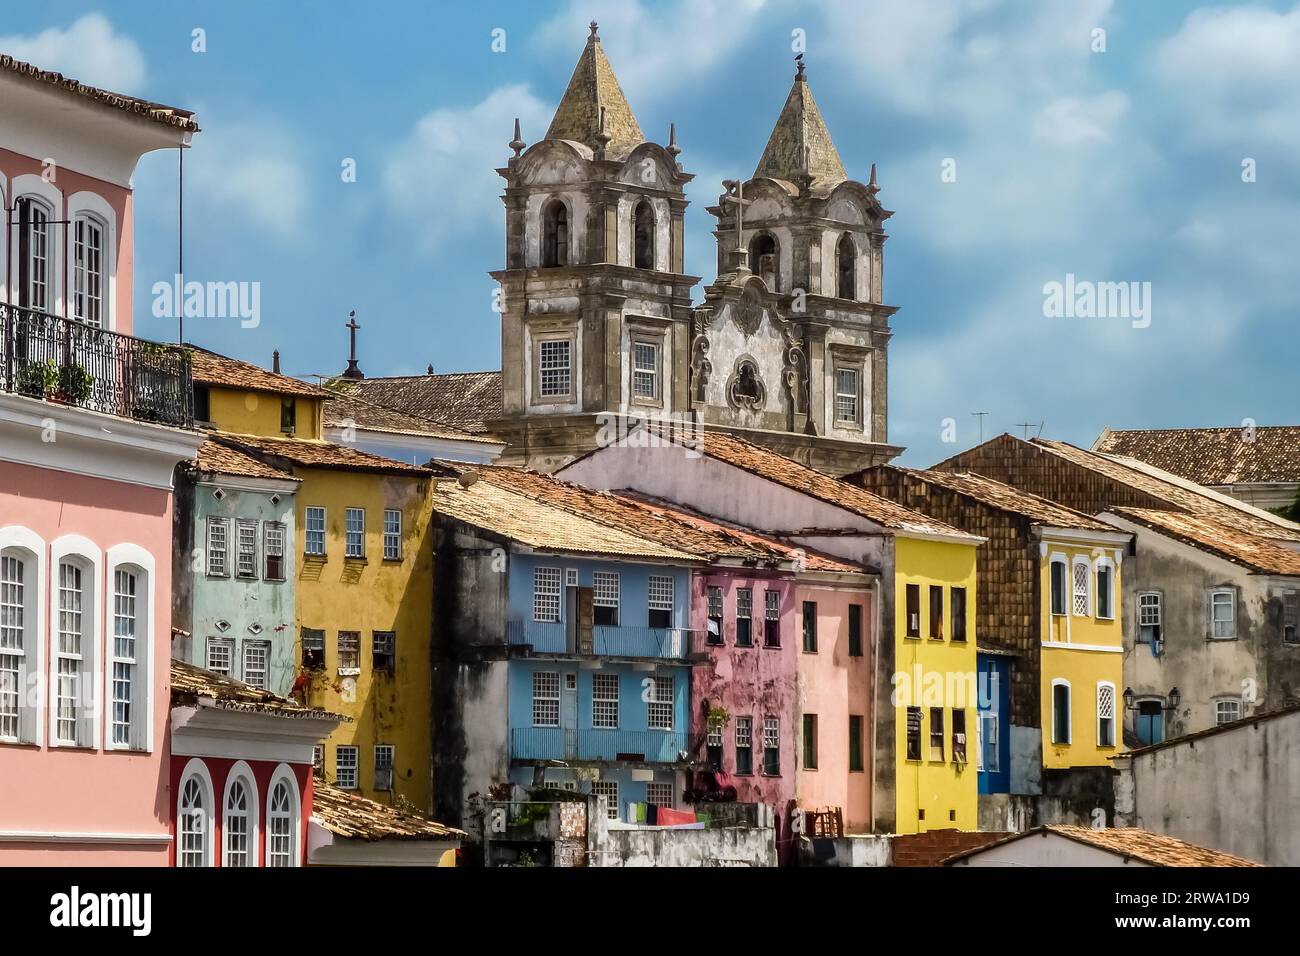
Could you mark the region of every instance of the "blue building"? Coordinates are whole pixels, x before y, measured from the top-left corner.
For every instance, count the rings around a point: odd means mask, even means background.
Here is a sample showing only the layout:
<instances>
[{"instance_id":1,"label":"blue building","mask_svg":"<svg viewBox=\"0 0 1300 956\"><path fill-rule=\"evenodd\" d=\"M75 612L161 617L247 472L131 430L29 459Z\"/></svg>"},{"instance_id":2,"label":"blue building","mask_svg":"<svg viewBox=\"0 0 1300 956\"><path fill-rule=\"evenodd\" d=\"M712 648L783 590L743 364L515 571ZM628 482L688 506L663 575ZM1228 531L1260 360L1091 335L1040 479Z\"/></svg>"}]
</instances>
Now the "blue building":
<instances>
[{"instance_id":1,"label":"blue building","mask_svg":"<svg viewBox=\"0 0 1300 956\"><path fill-rule=\"evenodd\" d=\"M634 524L592 510L588 495L552 478L505 468L457 466L455 474L435 483L434 741L435 810L439 817L476 830L475 808L482 800L551 787L604 795L609 815L630 823L629 803L680 807L690 764L690 676L696 635L689 630L691 573L708 562L685 546L674 546L640 533ZM624 518L638 515L623 502Z\"/></svg>"}]
</instances>

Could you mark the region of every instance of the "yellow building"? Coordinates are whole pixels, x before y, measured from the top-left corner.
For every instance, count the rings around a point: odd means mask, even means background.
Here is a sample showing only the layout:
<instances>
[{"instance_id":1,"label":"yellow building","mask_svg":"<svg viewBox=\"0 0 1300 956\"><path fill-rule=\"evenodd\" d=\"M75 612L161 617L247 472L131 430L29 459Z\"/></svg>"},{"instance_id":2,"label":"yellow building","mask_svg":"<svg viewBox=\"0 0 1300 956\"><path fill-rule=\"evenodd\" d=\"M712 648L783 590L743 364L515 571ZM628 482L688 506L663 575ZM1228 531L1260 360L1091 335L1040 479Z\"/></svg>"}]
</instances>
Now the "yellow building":
<instances>
[{"instance_id":1,"label":"yellow building","mask_svg":"<svg viewBox=\"0 0 1300 956\"><path fill-rule=\"evenodd\" d=\"M309 704L352 717L328 738L318 752L318 769L334 785L428 813L432 805L430 661L433 590L430 470L323 440L323 405L331 393L241 361L193 349L196 408L216 441L262 460L299 481L293 507L291 568L295 574L295 693Z\"/></svg>"},{"instance_id":2,"label":"yellow building","mask_svg":"<svg viewBox=\"0 0 1300 956\"><path fill-rule=\"evenodd\" d=\"M978 789L974 753L977 701L976 676L976 554L981 538L937 535L894 538L894 603L896 803L896 833L914 833L943 828L978 830Z\"/></svg>"},{"instance_id":3,"label":"yellow building","mask_svg":"<svg viewBox=\"0 0 1300 956\"><path fill-rule=\"evenodd\" d=\"M1052 529L1044 529L1040 546L1040 615L1041 653L1040 686L1043 767L1050 769L1109 765L1109 758L1122 750L1122 701L1123 629L1120 605L1123 548L1116 545L1117 533L1090 536L1083 531L1053 537Z\"/></svg>"}]
</instances>

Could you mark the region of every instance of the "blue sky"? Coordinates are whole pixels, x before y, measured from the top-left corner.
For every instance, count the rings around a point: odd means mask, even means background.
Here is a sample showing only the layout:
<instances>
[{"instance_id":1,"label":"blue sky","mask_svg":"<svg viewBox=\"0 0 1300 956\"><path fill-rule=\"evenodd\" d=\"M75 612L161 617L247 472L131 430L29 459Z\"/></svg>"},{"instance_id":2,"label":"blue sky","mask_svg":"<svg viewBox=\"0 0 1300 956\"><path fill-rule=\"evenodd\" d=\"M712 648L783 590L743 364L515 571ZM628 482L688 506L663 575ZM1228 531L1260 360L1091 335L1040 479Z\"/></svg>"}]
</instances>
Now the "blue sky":
<instances>
[{"instance_id":1,"label":"blue sky","mask_svg":"<svg viewBox=\"0 0 1300 956\"><path fill-rule=\"evenodd\" d=\"M643 131L662 142L675 121L690 184L687 271L713 279L712 203L722 178L750 175L790 85L792 30L804 30L811 85L850 174L864 180L875 161L890 219L885 272L886 300L898 307L890 353L890 440L909 447L903 463L926 465L977 441L975 411L985 411L984 436L1043 421L1043 434L1088 445L1103 425L1140 427L1300 422L1300 267L1300 2L1207 5L1098 0L816 0L434 4L423 2L49 3L7 7L0 49L83 80L195 110L204 129L186 157L186 279L261 282L262 325L248 330L232 319L190 323L187 339L267 365L276 347L289 374L336 373L345 365L347 311L359 312L361 367L371 375L498 368L499 330L487 272L502 265L500 178L516 114L530 143L543 133L594 19ZM136 334L172 338L172 322L152 317L150 286L176 269L176 162L174 154L145 157L137 172ZM1149 328L1121 319L1044 318L1044 284L1079 280L1152 283ZM342 182L341 163L355 158L357 182ZM505 29L506 52L491 52L493 29ZM205 30L207 52L191 51L194 29ZM956 442L944 443L944 419L956 422ZM955 160L956 182L943 181L944 160ZM1245 159L1254 160L1255 182L1242 182Z\"/></svg>"}]
</instances>

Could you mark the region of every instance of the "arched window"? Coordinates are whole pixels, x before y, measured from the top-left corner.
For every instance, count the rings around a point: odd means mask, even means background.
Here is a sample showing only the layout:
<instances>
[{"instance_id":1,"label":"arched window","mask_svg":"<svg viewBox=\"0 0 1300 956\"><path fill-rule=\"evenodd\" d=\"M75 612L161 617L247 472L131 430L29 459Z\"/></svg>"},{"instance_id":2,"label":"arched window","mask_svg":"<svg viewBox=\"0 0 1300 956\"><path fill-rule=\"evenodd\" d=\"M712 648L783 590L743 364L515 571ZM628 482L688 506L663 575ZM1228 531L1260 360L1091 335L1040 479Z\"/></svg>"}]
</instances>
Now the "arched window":
<instances>
[{"instance_id":1,"label":"arched window","mask_svg":"<svg viewBox=\"0 0 1300 956\"><path fill-rule=\"evenodd\" d=\"M106 279L105 264L105 241L106 231L103 224L96 218L89 216L78 216L73 225L73 284L72 295L73 319L94 327L104 327L107 314L105 308Z\"/></svg>"},{"instance_id":2,"label":"arched window","mask_svg":"<svg viewBox=\"0 0 1300 956\"><path fill-rule=\"evenodd\" d=\"M223 826L224 852L223 865L227 867L253 867L257 865L256 850L256 794L251 779L235 769L228 784L224 803Z\"/></svg>"},{"instance_id":3,"label":"arched window","mask_svg":"<svg viewBox=\"0 0 1300 956\"><path fill-rule=\"evenodd\" d=\"M751 240L749 251L749 269L763 280L770 292L779 292L779 254L775 238L767 233L761 233Z\"/></svg>"},{"instance_id":4,"label":"arched window","mask_svg":"<svg viewBox=\"0 0 1300 956\"><path fill-rule=\"evenodd\" d=\"M57 675L55 737L58 742L67 745L93 746L87 730L90 718L85 712L94 710L82 698L87 697L88 675L93 672L93 605L89 591L91 576L79 561L66 559L58 563L58 592L55 658Z\"/></svg>"},{"instance_id":5,"label":"arched window","mask_svg":"<svg viewBox=\"0 0 1300 956\"><path fill-rule=\"evenodd\" d=\"M1072 717L1071 706L1071 687L1069 681L1064 679L1054 679L1051 684L1052 698L1052 743L1057 744L1070 744L1072 739L1071 726Z\"/></svg>"},{"instance_id":6,"label":"arched window","mask_svg":"<svg viewBox=\"0 0 1300 956\"><path fill-rule=\"evenodd\" d=\"M544 207L543 220L543 235L542 266L547 268L568 266L569 262L569 229L567 208L561 200L553 199Z\"/></svg>"},{"instance_id":7,"label":"arched window","mask_svg":"<svg viewBox=\"0 0 1300 956\"><path fill-rule=\"evenodd\" d=\"M0 742L36 743L35 730L36 708L26 700L30 674L38 673L36 623L37 610L36 605L38 585L36 556L25 549L8 548L0 552Z\"/></svg>"},{"instance_id":8,"label":"arched window","mask_svg":"<svg viewBox=\"0 0 1300 956\"><path fill-rule=\"evenodd\" d=\"M19 271L19 305L39 311L50 311L52 306L52 292L54 273L53 252L54 248L51 210L44 202L31 196L23 196L17 200Z\"/></svg>"},{"instance_id":9,"label":"arched window","mask_svg":"<svg viewBox=\"0 0 1300 956\"><path fill-rule=\"evenodd\" d=\"M137 743L133 730L143 723L136 711L138 701L141 696L138 664L144 644L141 626L138 597L143 599L141 575L133 569L117 568L114 575L114 602L111 691L110 740L113 745L128 747Z\"/></svg>"},{"instance_id":10,"label":"arched window","mask_svg":"<svg viewBox=\"0 0 1300 956\"><path fill-rule=\"evenodd\" d=\"M193 772L184 781L181 788L177 825L178 834L177 867L206 867L211 865L210 852L211 811L208 791L199 775Z\"/></svg>"},{"instance_id":11,"label":"arched window","mask_svg":"<svg viewBox=\"0 0 1300 956\"><path fill-rule=\"evenodd\" d=\"M1116 695L1114 683L1102 681L1097 683L1097 742L1099 747L1114 747L1116 742L1115 727L1115 701Z\"/></svg>"},{"instance_id":12,"label":"arched window","mask_svg":"<svg viewBox=\"0 0 1300 956\"><path fill-rule=\"evenodd\" d=\"M655 219L652 205L643 199L634 209L634 267L641 269L655 269Z\"/></svg>"},{"instance_id":13,"label":"arched window","mask_svg":"<svg viewBox=\"0 0 1300 956\"><path fill-rule=\"evenodd\" d=\"M267 866L272 867L296 867L299 863L297 852L297 798L289 778L284 778L274 782L268 804L267 825Z\"/></svg>"},{"instance_id":14,"label":"arched window","mask_svg":"<svg viewBox=\"0 0 1300 956\"><path fill-rule=\"evenodd\" d=\"M838 283L836 292L839 298L852 300L856 298L855 291L856 269L856 250L852 237L846 233L841 236L837 246Z\"/></svg>"}]
</instances>

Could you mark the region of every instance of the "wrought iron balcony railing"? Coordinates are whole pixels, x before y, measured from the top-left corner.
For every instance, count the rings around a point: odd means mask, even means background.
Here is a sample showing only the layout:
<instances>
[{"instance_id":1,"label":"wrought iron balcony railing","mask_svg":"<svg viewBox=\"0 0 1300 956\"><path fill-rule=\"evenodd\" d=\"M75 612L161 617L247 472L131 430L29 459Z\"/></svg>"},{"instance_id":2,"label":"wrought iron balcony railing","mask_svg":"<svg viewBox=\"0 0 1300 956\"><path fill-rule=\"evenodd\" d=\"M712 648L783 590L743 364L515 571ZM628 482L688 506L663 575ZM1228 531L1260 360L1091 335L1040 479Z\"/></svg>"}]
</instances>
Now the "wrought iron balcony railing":
<instances>
[{"instance_id":1,"label":"wrought iron balcony railing","mask_svg":"<svg viewBox=\"0 0 1300 956\"><path fill-rule=\"evenodd\" d=\"M0 390L139 421L182 427L193 427L190 355L183 349L116 333L23 307L0 303L0 323L2 358L0 365Z\"/></svg>"},{"instance_id":2,"label":"wrought iron balcony railing","mask_svg":"<svg viewBox=\"0 0 1300 956\"><path fill-rule=\"evenodd\" d=\"M683 660L703 641L702 632L684 628L654 628L650 627L597 625L592 627L588 635L580 632L570 633L565 622L509 621L507 625L507 642L512 645L529 645L537 653L566 654L593 654L603 656Z\"/></svg>"},{"instance_id":3,"label":"wrought iron balcony railing","mask_svg":"<svg viewBox=\"0 0 1300 956\"><path fill-rule=\"evenodd\" d=\"M621 761L652 763L677 763L688 745L686 732L659 730L635 731L613 729L580 729L556 727L518 727L511 730L511 758L525 760L566 760Z\"/></svg>"}]
</instances>

